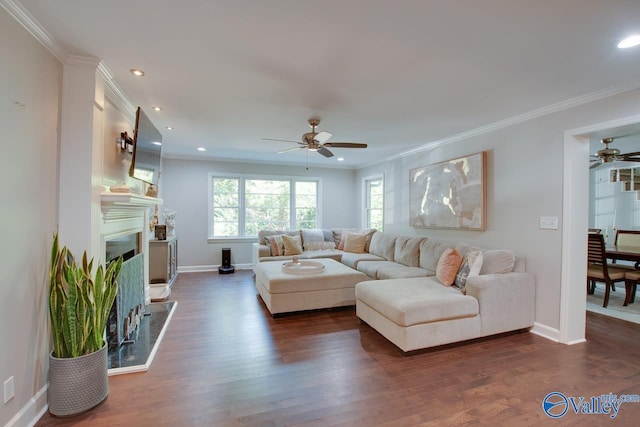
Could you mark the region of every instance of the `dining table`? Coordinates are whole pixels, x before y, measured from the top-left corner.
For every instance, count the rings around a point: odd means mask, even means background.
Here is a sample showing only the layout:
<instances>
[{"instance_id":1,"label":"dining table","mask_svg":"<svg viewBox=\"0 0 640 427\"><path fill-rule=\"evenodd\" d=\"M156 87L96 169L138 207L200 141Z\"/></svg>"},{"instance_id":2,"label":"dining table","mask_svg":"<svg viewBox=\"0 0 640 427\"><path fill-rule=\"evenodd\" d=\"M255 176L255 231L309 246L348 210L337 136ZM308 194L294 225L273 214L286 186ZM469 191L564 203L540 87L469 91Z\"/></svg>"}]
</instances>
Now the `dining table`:
<instances>
[{"instance_id":1,"label":"dining table","mask_svg":"<svg viewBox=\"0 0 640 427\"><path fill-rule=\"evenodd\" d=\"M621 260L634 262L634 266L636 270L640 270L640 246L631 246L615 245L605 246L605 256L609 259L616 261Z\"/></svg>"}]
</instances>

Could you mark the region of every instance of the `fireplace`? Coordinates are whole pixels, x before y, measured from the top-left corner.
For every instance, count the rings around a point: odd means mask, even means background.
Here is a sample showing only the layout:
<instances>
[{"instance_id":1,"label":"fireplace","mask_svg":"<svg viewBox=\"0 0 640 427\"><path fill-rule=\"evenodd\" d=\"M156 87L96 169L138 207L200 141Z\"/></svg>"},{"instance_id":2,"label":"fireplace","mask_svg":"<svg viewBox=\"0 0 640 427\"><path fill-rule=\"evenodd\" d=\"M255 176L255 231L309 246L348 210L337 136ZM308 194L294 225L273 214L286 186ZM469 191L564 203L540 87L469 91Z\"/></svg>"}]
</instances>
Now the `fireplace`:
<instances>
[{"instance_id":1,"label":"fireplace","mask_svg":"<svg viewBox=\"0 0 640 427\"><path fill-rule=\"evenodd\" d=\"M118 349L125 343L135 340L137 329L143 316L147 311L147 306L150 302L148 272L148 230L149 210L163 201L159 199L130 193L117 193L103 192L101 196L101 220L100 231L102 246L102 258L108 262L122 255L124 261L118 280L118 293L110 314L107 330L107 338L110 350Z\"/></svg>"},{"instance_id":2,"label":"fireplace","mask_svg":"<svg viewBox=\"0 0 640 427\"><path fill-rule=\"evenodd\" d=\"M123 264L118 279L118 293L110 313L107 328L107 338L110 350L117 349L120 345L134 341L141 319L145 312L144 285L144 254L140 252L141 233L133 233L106 241L106 260L114 260L121 256L123 257Z\"/></svg>"}]
</instances>

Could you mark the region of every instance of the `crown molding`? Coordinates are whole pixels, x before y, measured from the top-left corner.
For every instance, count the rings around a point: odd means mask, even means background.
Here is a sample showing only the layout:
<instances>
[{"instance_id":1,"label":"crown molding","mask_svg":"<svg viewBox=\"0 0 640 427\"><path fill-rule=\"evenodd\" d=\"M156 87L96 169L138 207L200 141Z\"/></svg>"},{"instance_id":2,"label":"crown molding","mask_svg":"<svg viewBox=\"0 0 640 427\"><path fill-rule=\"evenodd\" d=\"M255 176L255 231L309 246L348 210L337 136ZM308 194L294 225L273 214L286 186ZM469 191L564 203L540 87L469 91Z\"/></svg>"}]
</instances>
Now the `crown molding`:
<instances>
[{"instance_id":1,"label":"crown molding","mask_svg":"<svg viewBox=\"0 0 640 427\"><path fill-rule=\"evenodd\" d=\"M386 158L382 161L379 161L361 166L358 169L383 163L388 161L405 158L426 152L447 144L464 140L476 136L488 133L505 128L537 118L583 105L612 96L638 89L640 88L640 79L636 79L607 88L569 99L499 121L454 135L450 137L434 141L408 151Z\"/></svg>"},{"instance_id":2,"label":"crown molding","mask_svg":"<svg viewBox=\"0 0 640 427\"><path fill-rule=\"evenodd\" d=\"M123 113L127 113L130 118L135 118L136 109L129 99L115 81L113 74L105 64L101 61L98 65L97 70L98 75L104 80L106 88L110 96L109 97L120 109Z\"/></svg>"},{"instance_id":3,"label":"crown molding","mask_svg":"<svg viewBox=\"0 0 640 427\"><path fill-rule=\"evenodd\" d=\"M63 64L67 62L68 54L66 51L47 31L19 2L12 0L0 0L0 5L36 39Z\"/></svg>"},{"instance_id":4,"label":"crown molding","mask_svg":"<svg viewBox=\"0 0 640 427\"><path fill-rule=\"evenodd\" d=\"M105 85L111 94L111 98L123 108L131 117L135 117L135 108L131 102L114 80L113 74L99 58L74 55L70 55L24 7L19 1L13 0L0 0L0 5L37 40L64 65L97 69L98 75L104 79Z\"/></svg>"}]
</instances>

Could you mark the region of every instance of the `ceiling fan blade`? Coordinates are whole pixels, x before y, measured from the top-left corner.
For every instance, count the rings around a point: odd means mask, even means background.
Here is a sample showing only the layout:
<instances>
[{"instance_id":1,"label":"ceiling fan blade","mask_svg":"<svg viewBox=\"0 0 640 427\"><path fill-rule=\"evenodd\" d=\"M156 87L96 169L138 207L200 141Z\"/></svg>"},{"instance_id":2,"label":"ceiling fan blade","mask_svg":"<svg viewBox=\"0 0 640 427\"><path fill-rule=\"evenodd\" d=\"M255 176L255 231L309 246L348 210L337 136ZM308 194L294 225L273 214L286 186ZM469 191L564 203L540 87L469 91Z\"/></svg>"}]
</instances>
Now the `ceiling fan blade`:
<instances>
[{"instance_id":1,"label":"ceiling fan blade","mask_svg":"<svg viewBox=\"0 0 640 427\"><path fill-rule=\"evenodd\" d=\"M323 145L329 147L342 148L367 148L367 144L361 143L336 142L332 142L334 143L327 143Z\"/></svg>"},{"instance_id":2,"label":"ceiling fan blade","mask_svg":"<svg viewBox=\"0 0 640 427\"><path fill-rule=\"evenodd\" d=\"M264 138L260 138L263 140L269 141L286 142L297 143L295 144L305 145L304 143L297 141L286 140L280 139Z\"/></svg>"},{"instance_id":3,"label":"ceiling fan blade","mask_svg":"<svg viewBox=\"0 0 640 427\"><path fill-rule=\"evenodd\" d=\"M600 166L601 164L602 166L602 162L597 162L595 163L591 165L590 165L589 169L594 169Z\"/></svg>"},{"instance_id":4,"label":"ceiling fan blade","mask_svg":"<svg viewBox=\"0 0 640 427\"><path fill-rule=\"evenodd\" d=\"M291 148L283 150L276 152L276 154L282 154L288 152L297 150L307 148L305 147L295 147Z\"/></svg>"},{"instance_id":5,"label":"ceiling fan blade","mask_svg":"<svg viewBox=\"0 0 640 427\"><path fill-rule=\"evenodd\" d=\"M319 147L317 150L317 152L324 156L328 158L331 157L335 156L334 155L332 152L327 149L323 147Z\"/></svg>"},{"instance_id":6,"label":"ceiling fan blade","mask_svg":"<svg viewBox=\"0 0 640 427\"><path fill-rule=\"evenodd\" d=\"M632 152L630 153L625 153L620 155L620 157L624 158L640 156L640 152Z\"/></svg>"},{"instance_id":7,"label":"ceiling fan blade","mask_svg":"<svg viewBox=\"0 0 640 427\"><path fill-rule=\"evenodd\" d=\"M331 138L332 134L332 133L324 131L320 131L322 132L317 133L313 139L320 144L323 144Z\"/></svg>"}]
</instances>

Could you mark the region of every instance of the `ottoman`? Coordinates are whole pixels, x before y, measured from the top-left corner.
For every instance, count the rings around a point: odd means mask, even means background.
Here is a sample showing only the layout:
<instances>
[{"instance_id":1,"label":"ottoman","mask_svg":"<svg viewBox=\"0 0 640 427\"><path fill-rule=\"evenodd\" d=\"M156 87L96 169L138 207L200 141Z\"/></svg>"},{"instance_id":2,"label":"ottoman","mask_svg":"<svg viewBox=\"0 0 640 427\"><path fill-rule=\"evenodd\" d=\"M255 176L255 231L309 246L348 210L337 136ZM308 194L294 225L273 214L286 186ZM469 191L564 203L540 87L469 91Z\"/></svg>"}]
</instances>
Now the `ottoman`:
<instances>
[{"instance_id":1,"label":"ottoman","mask_svg":"<svg viewBox=\"0 0 640 427\"><path fill-rule=\"evenodd\" d=\"M254 269L255 275L255 286L261 298L272 315L281 313L355 305L355 284L368 279L365 274L352 269L332 259L326 258L313 259L325 266L324 270L320 273L300 275L282 272L283 261L270 261L258 263Z\"/></svg>"}]
</instances>

